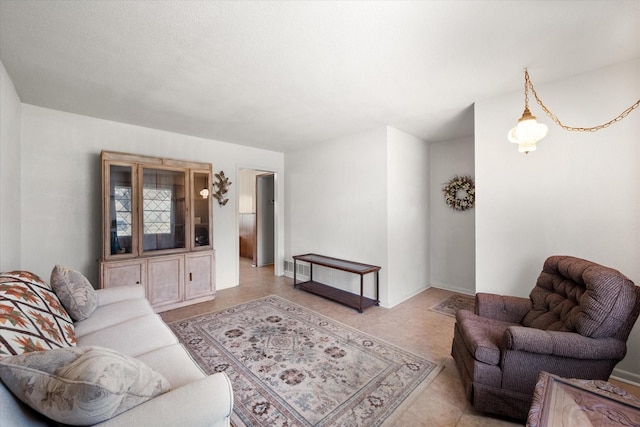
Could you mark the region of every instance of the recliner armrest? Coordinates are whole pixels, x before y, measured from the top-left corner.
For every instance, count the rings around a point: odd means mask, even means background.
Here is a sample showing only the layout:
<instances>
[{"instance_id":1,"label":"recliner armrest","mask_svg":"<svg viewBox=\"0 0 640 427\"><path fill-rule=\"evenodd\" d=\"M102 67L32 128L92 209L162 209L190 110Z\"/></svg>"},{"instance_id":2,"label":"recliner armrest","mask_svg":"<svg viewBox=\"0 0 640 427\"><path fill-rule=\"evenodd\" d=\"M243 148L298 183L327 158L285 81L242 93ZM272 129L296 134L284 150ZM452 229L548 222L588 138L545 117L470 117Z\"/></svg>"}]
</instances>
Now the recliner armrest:
<instances>
[{"instance_id":1,"label":"recliner armrest","mask_svg":"<svg viewBox=\"0 0 640 427\"><path fill-rule=\"evenodd\" d=\"M152 426L156 427L181 425L193 427L202 426L228 426L233 408L233 393L231 383L226 373L218 373L190 383L163 394L97 425L107 427L121 426L125 427L136 426Z\"/></svg>"},{"instance_id":2,"label":"recliner armrest","mask_svg":"<svg viewBox=\"0 0 640 427\"><path fill-rule=\"evenodd\" d=\"M487 318L514 323L521 323L524 317L532 307L532 303L529 298L525 298L512 296L508 296L486 293L477 293L475 299L475 314Z\"/></svg>"},{"instance_id":3,"label":"recliner armrest","mask_svg":"<svg viewBox=\"0 0 640 427\"><path fill-rule=\"evenodd\" d=\"M502 344L503 350L511 350L579 359L590 359L594 360L607 359L622 360L626 353L626 343L614 338L605 338L597 339L586 337L574 332L548 331L535 328L516 326L511 326L504 332Z\"/></svg>"}]
</instances>

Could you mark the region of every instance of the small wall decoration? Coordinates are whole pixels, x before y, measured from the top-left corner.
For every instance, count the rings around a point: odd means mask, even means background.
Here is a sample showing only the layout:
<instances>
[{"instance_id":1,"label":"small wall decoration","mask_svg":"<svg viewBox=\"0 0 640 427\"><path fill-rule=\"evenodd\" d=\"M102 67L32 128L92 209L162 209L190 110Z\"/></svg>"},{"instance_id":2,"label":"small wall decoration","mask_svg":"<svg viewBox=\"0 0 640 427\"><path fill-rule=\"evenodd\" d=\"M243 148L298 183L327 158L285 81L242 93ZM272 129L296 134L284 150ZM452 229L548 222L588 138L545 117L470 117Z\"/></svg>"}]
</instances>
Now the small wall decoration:
<instances>
[{"instance_id":1,"label":"small wall decoration","mask_svg":"<svg viewBox=\"0 0 640 427\"><path fill-rule=\"evenodd\" d=\"M473 208L475 200L475 186L472 178L468 176L459 177L457 175L452 178L442 190L444 194L446 204L455 210L464 211Z\"/></svg>"},{"instance_id":2,"label":"small wall decoration","mask_svg":"<svg viewBox=\"0 0 640 427\"><path fill-rule=\"evenodd\" d=\"M229 199L224 197L228 191L228 187L233 183L229 181L222 170L218 173L214 174L215 180L213 184L214 188L213 196L217 199L220 206L225 206Z\"/></svg>"}]
</instances>

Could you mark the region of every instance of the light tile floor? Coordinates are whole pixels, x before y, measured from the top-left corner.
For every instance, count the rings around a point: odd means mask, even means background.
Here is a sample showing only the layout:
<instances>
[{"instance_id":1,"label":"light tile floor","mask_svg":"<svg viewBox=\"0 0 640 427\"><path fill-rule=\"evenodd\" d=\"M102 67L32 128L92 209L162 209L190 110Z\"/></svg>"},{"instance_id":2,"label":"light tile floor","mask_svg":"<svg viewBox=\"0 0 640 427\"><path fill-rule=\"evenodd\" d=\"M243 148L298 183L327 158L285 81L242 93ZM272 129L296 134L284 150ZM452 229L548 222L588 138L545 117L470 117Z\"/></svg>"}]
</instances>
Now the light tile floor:
<instances>
[{"instance_id":1,"label":"light tile floor","mask_svg":"<svg viewBox=\"0 0 640 427\"><path fill-rule=\"evenodd\" d=\"M434 362L443 364L444 368L426 389L405 412L397 422L397 426L453 426L460 427L483 426L514 426L521 425L508 420L482 414L475 411L466 400L455 364L449 353L453 336L454 318L428 309L453 293L433 287L390 309L371 307L362 314L352 309L294 288L292 278L274 276L272 267L254 268L247 259L241 258L240 286L218 291L215 300L162 313L163 318L167 323L226 308L265 296L275 294L353 327L413 352ZM639 397L640 388L612 381Z\"/></svg>"}]
</instances>

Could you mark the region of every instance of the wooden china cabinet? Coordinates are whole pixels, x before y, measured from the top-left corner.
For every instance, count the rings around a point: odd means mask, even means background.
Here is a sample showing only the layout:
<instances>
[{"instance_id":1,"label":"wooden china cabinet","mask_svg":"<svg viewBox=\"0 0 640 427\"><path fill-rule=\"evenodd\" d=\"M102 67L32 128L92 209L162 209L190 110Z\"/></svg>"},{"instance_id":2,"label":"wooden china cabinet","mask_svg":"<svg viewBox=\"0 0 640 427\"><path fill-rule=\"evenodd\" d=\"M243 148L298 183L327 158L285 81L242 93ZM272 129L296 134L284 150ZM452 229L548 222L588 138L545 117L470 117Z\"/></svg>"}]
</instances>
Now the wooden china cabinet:
<instances>
[{"instance_id":1,"label":"wooden china cabinet","mask_svg":"<svg viewBox=\"0 0 640 427\"><path fill-rule=\"evenodd\" d=\"M103 151L101 155L102 173L102 254L100 264L100 279L102 288L142 283L147 297L155 311L159 312L213 299L215 295L215 255L213 247L212 226L213 222L211 188L212 168L210 163L177 160L108 151Z\"/></svg>"}]
</instances>

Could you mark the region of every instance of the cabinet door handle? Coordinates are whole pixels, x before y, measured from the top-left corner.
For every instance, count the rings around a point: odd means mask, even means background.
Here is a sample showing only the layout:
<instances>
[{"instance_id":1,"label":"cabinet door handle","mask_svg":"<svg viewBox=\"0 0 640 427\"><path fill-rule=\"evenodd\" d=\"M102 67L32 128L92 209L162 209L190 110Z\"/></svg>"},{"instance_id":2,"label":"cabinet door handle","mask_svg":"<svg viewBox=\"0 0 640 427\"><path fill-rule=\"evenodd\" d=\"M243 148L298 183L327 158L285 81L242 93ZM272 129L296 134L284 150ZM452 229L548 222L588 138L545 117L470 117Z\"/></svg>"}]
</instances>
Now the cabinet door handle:
<instances>
[{"instance_id":1,"label":"cabinet door handle","mask_svg":"<svg viewBox=\"0 0 640 427\"><path fill-rule=\"evenodd\" d=\"M189 276L189 281L192 281L192 274L190 271Z\"/></svg>"}]
</instances>

